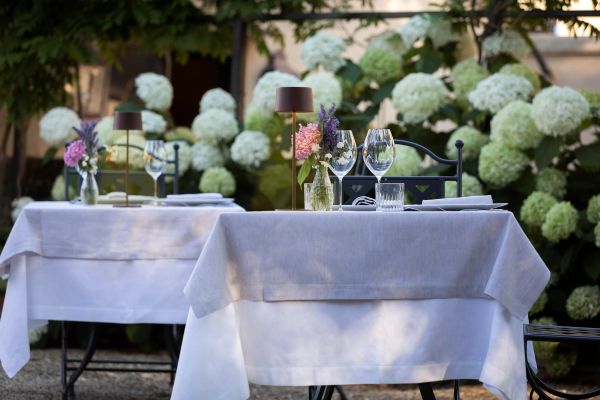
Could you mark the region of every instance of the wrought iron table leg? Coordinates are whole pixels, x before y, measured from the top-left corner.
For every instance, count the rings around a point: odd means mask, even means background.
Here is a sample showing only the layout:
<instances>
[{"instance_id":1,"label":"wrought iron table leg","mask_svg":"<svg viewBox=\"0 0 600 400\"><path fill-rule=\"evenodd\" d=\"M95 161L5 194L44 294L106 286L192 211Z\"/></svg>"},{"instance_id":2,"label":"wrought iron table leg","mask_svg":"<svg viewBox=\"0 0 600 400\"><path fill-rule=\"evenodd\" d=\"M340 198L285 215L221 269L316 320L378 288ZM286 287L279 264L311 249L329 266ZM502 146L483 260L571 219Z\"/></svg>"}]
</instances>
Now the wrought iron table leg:
<instances>
[{"instance_id":1,"label":"wrought iron table leg","mask_svg":"<svg viewBox=\"0 0 600 400\"><path fill-rule=\"evenodd\" d=\"M454 383L454 395L453 399L456 400L460 400L460 387L459 380L455 380Z\"/></svg>"},{"instance_id":2,"label":"wrought iron table leg","mask_svg":"<svg viewBox=\"0 0 600 400\"><path fill-rule=\"evenodd\" d=\"M436 400L433 389L431 383L422 383L418 385L421 396L423 400Z\"/></svg>"},{"instance_id":3,"label":"wrought iron table leg","mask_svg":"<svg viewBox=\"0 0 600 400\"><path fill-rule=\"evenodd\" d=\"M63 400L68 400L68 394L66 390L67 382L67 366L68 368L67 361L68 357L67 350L67 335L66 322L61 320L61 387L63 388L63 392L62 396Z\"/></svg>"},{"instance_id":4,"label":"wrought iron table leg","mask_svg":"<svg viewBox=\"0 0 600 400\"><path fill-rule=\"evenodd\" d=\"M334 386L335 391L337 391L339 395L341 400L348 400L346 395L341 386L335 385L337 386Z\"/></svg>"},{"instance_id":5,"label":"wrought iron table leg","mask_svg":"<svg viewBox=\"0 0 600 400\"><path fill-rule=\"evenodd\" d=\"M67 383L63 385L63 399L68 399L70 395L74 395L74 385L77 380L81 374L85 369L91 360L95 352L96 348L97 326L95 323L91 325L91 331L87 346L83 357L78 368L74 372L70 377ZM67 369L66 348L65 349L63 362L65 363L65 374ZM66 330L62 333L65 334L63 339L66 347Z\"/></svg>"},{"instance_id":6,"label":"wrought iron table leg","mask_svg":"<svg viewBox=\"0 0 600 400\"><path fill-rule=\"evenodd\" d=\"M174 382L175 373L178 363L179 351L178 349L179 347L177 343L177 325L163 325L163 330L166 346L167 351L171 360L170 382L172 386Z\"/></svg>"}]
</instances>

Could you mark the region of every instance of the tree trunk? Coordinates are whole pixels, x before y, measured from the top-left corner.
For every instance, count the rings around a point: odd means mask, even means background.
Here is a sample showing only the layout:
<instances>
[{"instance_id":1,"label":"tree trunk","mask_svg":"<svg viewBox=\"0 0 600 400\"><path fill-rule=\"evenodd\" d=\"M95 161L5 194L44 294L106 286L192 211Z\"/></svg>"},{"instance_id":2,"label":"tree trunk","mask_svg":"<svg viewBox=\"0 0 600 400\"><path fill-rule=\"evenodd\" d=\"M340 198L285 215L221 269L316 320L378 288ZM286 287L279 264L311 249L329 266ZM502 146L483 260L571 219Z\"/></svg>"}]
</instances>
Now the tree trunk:
<instances>
[{"instance_id":1,"label":"tree trunk","mask_svg":"<svg viewBox=\"0 0 600 400\"><path fill-rule=\"evenodd\" d=\"M21 125L14 125L13 157L8 170L8 195L12 198L22 197L22 186L24 179L26 170L27 150L27 133L29 122L29 120Z\"/></svg>"}]
</instances>

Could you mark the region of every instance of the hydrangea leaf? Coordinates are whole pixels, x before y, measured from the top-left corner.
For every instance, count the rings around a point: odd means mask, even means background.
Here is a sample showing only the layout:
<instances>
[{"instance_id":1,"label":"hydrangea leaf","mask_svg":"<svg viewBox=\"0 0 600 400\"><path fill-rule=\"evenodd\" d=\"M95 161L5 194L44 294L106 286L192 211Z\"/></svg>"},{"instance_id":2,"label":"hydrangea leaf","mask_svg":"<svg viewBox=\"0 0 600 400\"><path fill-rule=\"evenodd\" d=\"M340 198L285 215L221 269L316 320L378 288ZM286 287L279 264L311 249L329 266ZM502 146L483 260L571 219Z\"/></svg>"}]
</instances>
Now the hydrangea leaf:
<instances>
[{"instance_id":1,"label":"hydrangea leaf","mask_svg":"<svg viewBox=\"0 0 600 400\"><path fill-rule=\"evenodd\" d=\"M560 144L557 140L552 137L546 136L540 143L535 152L535 158L536 164L538 169L541 169L549 165L553 158L559 155L560 151Z\"/></svg>"},{"instance_id":2,"label":"hydrangea leaf","mask_svg":"<svg viewBox=\"0 0 600 400\"><path fill-rule=\"evenodd\" d=\"M344 66L337 70L336 75L340 77L353 83L356 83L362 76L362 71L360 67L356 64L346 59L346 63Z\"/></svg>"},{"instance_id":3,"label":"hydrangea leaf","mask_svg":"<svg viewBox=\"0 0 600 400\"><path fill-rule=\"evenodd\" d=\"M600 250L594 249L586 254L583 261L583 269L586 275L596 282L600 277Z\"/></svg>"},{"instance_id":4,"label":"hydrangea leaf","mask_svg":"<svg viewBox=\"0 0 600 400\"><path fill-rule=\"evenodd\" d=\"M600 154L600 142L592 145L579 147L575 152L577 160L585 167L600 167L600 157L597 155Z\"/></svg>"},{"instance_id":5,"label":"hydrangea leaf","mask_svg":"<svg viewBox=\"0 0 600 400\"><path fill-rule=\"evenodd\" d=\"M429 50L423 52L420 59L416 62L416 68L418 72L431 73L435 72L439 69L443 62L443 56L438 52L433 50Z\"/></svg>"}]
</instances>

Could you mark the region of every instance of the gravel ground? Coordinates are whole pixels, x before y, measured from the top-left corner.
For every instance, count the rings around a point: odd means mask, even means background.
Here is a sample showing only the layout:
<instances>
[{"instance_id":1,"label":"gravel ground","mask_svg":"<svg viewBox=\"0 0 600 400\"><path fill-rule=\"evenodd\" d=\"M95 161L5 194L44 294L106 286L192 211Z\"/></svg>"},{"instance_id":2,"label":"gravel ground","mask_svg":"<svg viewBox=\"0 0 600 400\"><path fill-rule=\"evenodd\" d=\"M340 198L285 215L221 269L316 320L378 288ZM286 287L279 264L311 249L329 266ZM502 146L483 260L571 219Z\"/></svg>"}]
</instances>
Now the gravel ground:
<instances>
[{"instance_id":1,"label":"gravel ground","mask_svg":"<svg viewBox=\"0 0 600 400\"><path fill-rule=\"evenodd\" d=\"M168 374L88 372L84 372L76 384L77 400L132 400L151 399L156 400L169 399L171 389ZM0 400L60 400L60 350L33 350L30 361L14 379L9 379L0 372ZM396 386L390 385L358 385L343 387L350 400L420 400L418 391L415 385ZM307 387L271 387L251 385L252 400L266 399L273 400L307 400ZM470 382L462 385L461 396L463 400L488 400L496 399L479 384ZM168 358L165 354L146 355L99 351L97 358L164 360ZM436 395L439 400L450 400L452 396L451 387L436 387Z\"/></svg>"}]
</instances>

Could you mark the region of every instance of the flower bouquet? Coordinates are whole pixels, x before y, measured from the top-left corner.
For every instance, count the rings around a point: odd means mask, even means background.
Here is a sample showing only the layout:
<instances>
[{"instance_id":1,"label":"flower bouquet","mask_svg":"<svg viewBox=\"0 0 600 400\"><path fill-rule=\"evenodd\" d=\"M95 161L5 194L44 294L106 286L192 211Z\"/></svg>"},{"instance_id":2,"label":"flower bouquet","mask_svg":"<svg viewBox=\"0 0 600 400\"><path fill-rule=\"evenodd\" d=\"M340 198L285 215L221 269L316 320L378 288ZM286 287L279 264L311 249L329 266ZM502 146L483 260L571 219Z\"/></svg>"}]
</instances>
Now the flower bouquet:
<instances>
[{"instance_id":1,"label":"flower bouquet","mask_svg":"<svg viewBox=\"0 0 600 400\"><path fill-rule=\"evenodd\" d=\"M89 205L96 204L99 191L95 178L98 168L98 163L99 155L104 148L98 146L97 132L95 130L97 122L81 122L80 128L73 127L79 138L69 145L64 155L64 161L67 166L76 168L76 169L83 179L80 192L81 200L84 204Z\"/></svg>"},{"instance_id":2,"label":"flower bouquet","mask_svg":"<svg viewBox=\"0 0 600 400\"><path fill-rule=\"evenodd\" d=\"M331 210L333 203L333 187L328 174L329 161L332 156L332 152L340 150L337 147L337 128L339 124L339 120L334 115L336 108L334 103L327 111L321 103L317 122L310 123L304 126L301 123L299 131L296 136L296 147L295 156L297 160L304 161L298 174L298 182L301 186L308 176L313 168L317 170L316 171L311 192L311 205L313 210L317 210L324 211Z\"/></svg>"}]
</instances>

